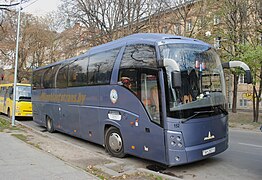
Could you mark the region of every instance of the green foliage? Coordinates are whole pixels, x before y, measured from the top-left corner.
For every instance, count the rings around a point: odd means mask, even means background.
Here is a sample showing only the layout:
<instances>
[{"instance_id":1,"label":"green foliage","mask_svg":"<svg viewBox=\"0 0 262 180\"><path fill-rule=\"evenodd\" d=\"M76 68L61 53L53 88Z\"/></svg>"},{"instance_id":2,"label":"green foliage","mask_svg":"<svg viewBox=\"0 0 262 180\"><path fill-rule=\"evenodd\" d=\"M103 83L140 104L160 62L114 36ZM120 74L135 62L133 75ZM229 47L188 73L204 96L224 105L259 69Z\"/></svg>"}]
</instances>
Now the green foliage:
<instances>
[{"instance_id":1,"label":"green foliage","mask_svg":"<svg viewBox=\"0 0 262 180\"><path fill-rule=\"evenodd\" d=\"M246 63L250 68L253 75L253 77L257 76L260 70L262 63L262 46L258 45L257 46L253 46L249 44L244 44L246 45L239 45L239 47L242 53L239 60L240 60ZM256 84L256 78L254 78L254 84ZM262 81L260 80L262 79L258 79L258 82Z\"/></svg>"},{"instance_id":2,"label":"green foliage","mask_svg":"<svg viewBox=\"0 0 262 180\"><path fill-rule=\"evenodd\" d=\"M240 55L241 60L245 62L249 65L251 66L249 67L254 67L258 65L258 64L262 64L262 46L258 45L257 46L253 46L249 44L245 45L241 45L239 46L242 52L241 57Z\"/></svg>"},{"instance_id":3,"label":"green foliage","mask_svg":"<svg viewBox=\"0 0 262 180\"><path fill-rule=\"evenodd\" d=\"M9 128L10 127L10 123L7 121L1 118L0 119L0 132L1 132L5 129Z\"/></svg>"}]
</instances>

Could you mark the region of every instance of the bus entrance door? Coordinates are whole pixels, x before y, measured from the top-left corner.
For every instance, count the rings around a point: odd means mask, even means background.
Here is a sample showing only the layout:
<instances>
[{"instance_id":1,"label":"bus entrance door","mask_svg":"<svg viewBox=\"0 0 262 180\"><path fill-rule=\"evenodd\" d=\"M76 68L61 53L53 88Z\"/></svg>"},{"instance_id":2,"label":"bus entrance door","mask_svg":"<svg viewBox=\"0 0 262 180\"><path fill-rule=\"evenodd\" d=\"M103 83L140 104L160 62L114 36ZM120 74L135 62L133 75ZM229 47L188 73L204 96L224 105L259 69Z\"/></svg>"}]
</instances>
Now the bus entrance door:
<instances>
[{"instance_id":1,"label":"bus entrance door","mask_svg":"<svg viewBox=\"0 0 262 180\"><path fill-rule=\"evenodd\" d=\"M165 163L165 152L164 135L164 131L162 126L161 128L160 107L160 86L158 83L158 71L150 70L152 71L145 71L141 72L141 98L144 108L140 108L140 113L141 117L139 118L144 122L141 122L143 134L140 138L142 139L144 144L143 147L143 157L149 159L153 159L158 162Z\"/></svg>"}]
</instances>

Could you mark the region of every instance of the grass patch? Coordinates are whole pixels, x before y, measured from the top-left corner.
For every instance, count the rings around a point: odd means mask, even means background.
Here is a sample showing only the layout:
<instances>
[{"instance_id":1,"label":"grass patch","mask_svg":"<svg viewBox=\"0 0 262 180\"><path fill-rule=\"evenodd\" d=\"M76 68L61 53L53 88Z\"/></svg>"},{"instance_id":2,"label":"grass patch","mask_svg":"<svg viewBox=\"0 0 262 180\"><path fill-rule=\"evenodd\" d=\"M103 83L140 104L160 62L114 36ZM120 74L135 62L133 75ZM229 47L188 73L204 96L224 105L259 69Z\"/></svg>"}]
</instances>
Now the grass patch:
<instances>
[{"instance_id":1,"label":"grass patch","mask_svg":"<svg viewBox=\"0 0 262 180\"><path fill-rule=\"evenodd\" d=\"M13 134L11 135L25 142L28 142L27 137L23 134Z\"/></svg>"},{"instance_id":2,"label":"grass patch","mask_svg":"<svg viewBox=\"0 0 262 180\"><path fill-rule=\"evenodd\" d=\"M38 149L42 150L42 149L39 144L35 144L31 142L28 140L28 136L27 136L23 134L10 134L13 136L21 140L22 141L23 141L33 146Z\"/></svg>"},{"instance_id":3,"label":"grass patch","mask_svg":"<svg viewBox=\"0 0 262 180\"><path fill-rule=\"evenodd\" d=\"M100 179L102 180L106 180L109 179L109 176L107 175L99 169L96 168L92 166L88 166L86 170L85 168L86 171L94 175Z\"/></svg>"},{"instance_id":4,"label":"grass patch","mask_svg":"<svg viewBox=\"0 0 262 180\"><path fill-rule=\"evenodd\" d=\"M4 129L10 128L10 122L7 121L1 118L0 119L0 129L1 133Z\"/></svg>"},{"instance_id":5,"label":"grass patch","mask_svg":"<svg viewBox=\"0 0 262 180\"><path fill-rule=\"evenodd\" d=\"M108 179L115 180L121 180L125 179L127 180L140 179L157 180L167 180L164 178L160 176L162 175L155 175L150 173L144 172L137 172L130 174L124 174L120 176L112 176L102 171L102 170L90 165L90 166L87 167L86 171L92 174L102 180L110 180Z\"/></svg>"},{"instance_id":6,"label":"grass patch","mask_svg":"<svg viewBox=\"0 0 262 180\"><path fill-rule=\"evenodd\" d=\"M14 126L15 127L12 126L10 121L2 118L0 118L0 132L2 132L6 129L11 130L21 130L20 127L20 125Z\"/></svg>"},{"instance_id":7,"label":"grass patch","mask_svg":"<svg viewBox=\"0 0 262 180\"><path fill-rule=\"evenodd\" d=\"M234 113L230 112L229 115L229 126L235 128L240 128L253 130L251 129L259 129L262 123L261 121L262 117L262 115L259 115L259 121L257 122L253 122L253 113L251 112L240 112Z\"/></svg>"}]
</instances>

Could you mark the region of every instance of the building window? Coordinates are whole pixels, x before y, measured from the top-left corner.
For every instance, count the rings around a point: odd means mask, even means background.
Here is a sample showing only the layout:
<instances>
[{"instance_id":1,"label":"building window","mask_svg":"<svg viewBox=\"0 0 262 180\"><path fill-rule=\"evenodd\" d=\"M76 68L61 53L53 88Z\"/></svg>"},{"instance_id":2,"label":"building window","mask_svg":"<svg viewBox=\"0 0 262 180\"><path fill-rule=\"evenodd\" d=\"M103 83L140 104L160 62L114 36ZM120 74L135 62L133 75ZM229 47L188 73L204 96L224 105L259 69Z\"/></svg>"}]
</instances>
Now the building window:
<instances>
[{"instance_id":1,"label":"building window","mask_svg":"<svg viewBox=\"0 0 262 180\"><path fill-rule=\"evenodd\" d=\"M247 107L247 99L240 99L240 107Z\"/></svg>"},{"instance_id":2,"label":"building window","mask_svg":"<svg viewBox=\"0 0 262 180\"><path fill-rule=\"evenodd\" d=\"M221 37L218 37L214 38L214 48L219 49L221 48Z\"/></svg>"},{"instance_id":3,"label":"building window","mask_svg":"<svg viewBox=\"0 0 262 180\"><path fill-rule=\"evenodd\" d=\"M238 83L241 84L245 83L244 81L245 77L244 74L240 74L239 77Z\"/></svg>"},{"instance_id":4,"label":"building window","mask_svg":"<svg viewBox=\"0 0 262 180\"><path fill-rule=\"evenodd\" d=\"M192 20L191 19L187 21L186 28L187 31L192 31Z\"/></svg>"},{"instance_id":5,"label":"building window","mask_svg":"<svg viewBox=\"0 0 262 180\"><path fill-rule=\"evenodd\" d=\"M164 33L168 33L168 29L165 25L162 29L163 34Z\"/></svg>"},{"instance_id":6,"label":"building window","mask_svg":"<svg viewBox=\"0 0 262 180\"><path fill-rule=\"evenodd\" d=\"M220 22L220 17L217 15L215 15L214 18L214 25L218 25Z\"/></svg>"},{"instance_id":7,"label":"building window","mask_svg":"<svg viewBox=\"0 0 262 180\"><path fill-rule=\"evenodd\" d=\"M175 24L174 27L174 33L177 35L181 35L181 28L180 24Z\"/></svg>"}]
</instances>

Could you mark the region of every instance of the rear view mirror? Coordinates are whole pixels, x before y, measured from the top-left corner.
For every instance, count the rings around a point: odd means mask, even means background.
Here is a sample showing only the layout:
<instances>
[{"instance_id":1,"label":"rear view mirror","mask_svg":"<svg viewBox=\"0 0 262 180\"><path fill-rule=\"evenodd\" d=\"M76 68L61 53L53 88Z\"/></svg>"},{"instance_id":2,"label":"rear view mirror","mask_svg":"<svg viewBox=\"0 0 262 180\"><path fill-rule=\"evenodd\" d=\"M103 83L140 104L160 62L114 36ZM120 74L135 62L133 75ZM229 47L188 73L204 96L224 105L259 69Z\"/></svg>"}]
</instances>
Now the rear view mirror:
<instances>
[{"instance_id":1,"label":"rear view mirror","mask_svg":"<svg viewBox=\"0 0 262 180\"><path fill-rule=\"evenodd\" d=\"M224 68L229 68L240 67L244 69L245 71L245 77L244 82L248 84L251 84L252 82L252 77L250 69L244 62L238 61L228 61L230 62L223 63L222 66Z\"/></svg>"},{"instance_id":2,"label":"rear view mirror","mask_svg":"<svg viewBox=\"0 0 262 180\"><path fill-rule=\"evenodd\" d=\"M252 82L252 77L251 72L252 71L248 70L245 72L245 76L244 83L251 84Z\"/></svg>"},{"instance_id":3,"label":"rear view mirror","mask_svg":"<svg viewBox=\"0 0 262 180\"><path fill-rule=\"evenodd\" d=\"M172 71L171 75L172 87L175 88L180 88L182 83L181 80L181 72L179 71Z\"/></svg>"}]
</instances>

